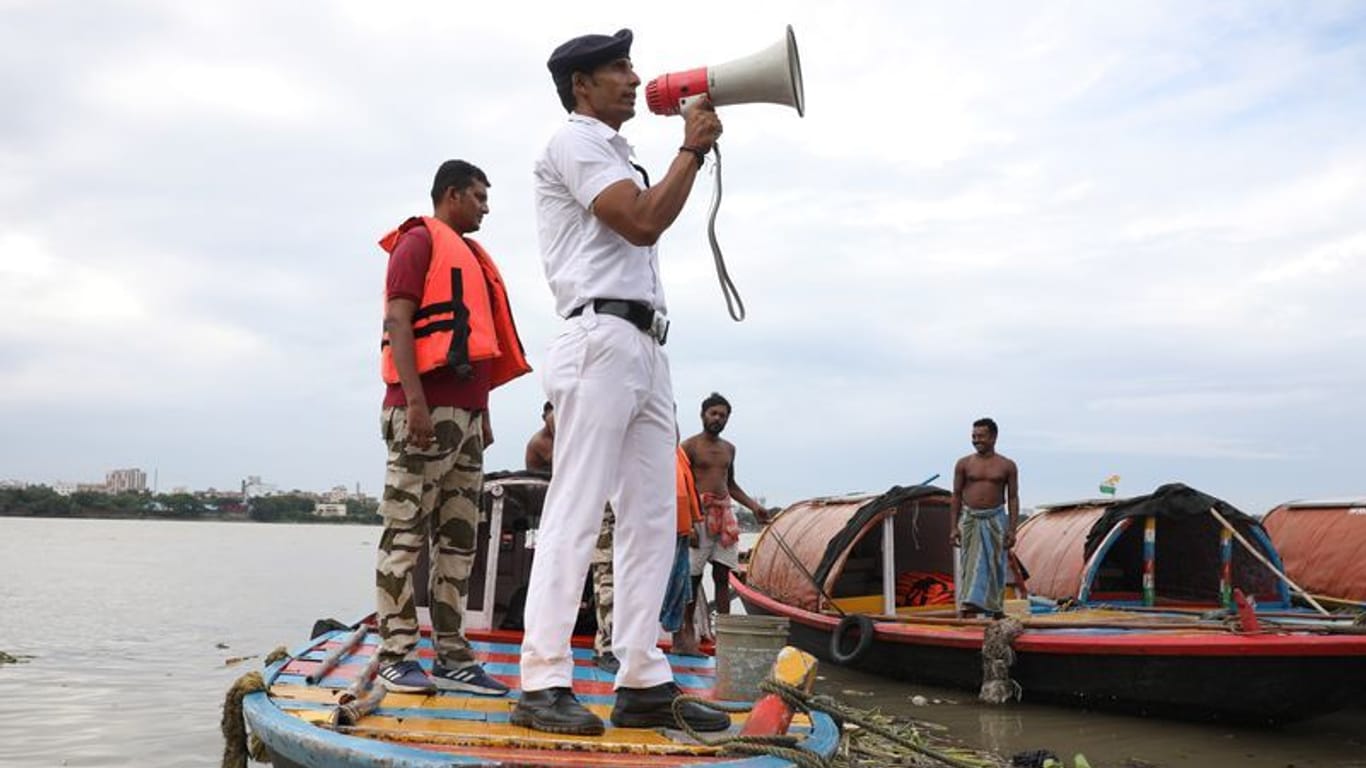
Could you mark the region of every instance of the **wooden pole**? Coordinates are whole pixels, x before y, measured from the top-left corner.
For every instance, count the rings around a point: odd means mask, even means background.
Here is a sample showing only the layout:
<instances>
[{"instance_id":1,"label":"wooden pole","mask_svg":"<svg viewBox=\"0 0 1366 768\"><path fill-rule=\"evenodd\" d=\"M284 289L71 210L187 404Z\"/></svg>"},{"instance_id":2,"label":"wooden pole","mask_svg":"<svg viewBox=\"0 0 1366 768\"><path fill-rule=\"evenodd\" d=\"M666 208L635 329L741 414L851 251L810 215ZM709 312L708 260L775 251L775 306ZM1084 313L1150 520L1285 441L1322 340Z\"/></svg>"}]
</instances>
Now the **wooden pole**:
<instances>
[{"instance_id":1,"label":"wooden pole","mask_svg":"<svg viewBox=\"0 0 1366 768\"><path fill-rule=\"evenodd\" d=\"M1366 602L1337 597L1321 595L1314 595L1315 598L1322 602L1331 603L1357 609L1366 609Z\"/></svg>"},{"instance_id":2,"label":"wooden pole","mask_svg":"<svg viewBox=\"0 0 1366 768\"><path fill-rule=\"evenodd\" d=\"M1131 620L1119 618L1109 619L1051 621L1042 615L1020 621L1026 629L1128 629L1163 630L1229 631L1223 623L1173 617L1168 621L1163 621L1143 614ZM985 618L923 618L916 616L866 615L875 622L916 625L943 626L972 628L988 626L993 621Z\"/></svg>"},{"instance_id":3,"label":"wooden pole","mask_svg":"<svg viewBox=\"0 0 1366 768\"><path fill-rule=\"evenodd\" d=\"M1145 517L1143 541L1142 599L1145 606L1152 606L1156 603L1155 580L1155 549L1156 527L1156 514Z\"/></svg>"},{"instance_id":4,"label":"wooden pole","mask_svg":"<svg viewBox=\"0 0 1366 768\"><path fill-rule=\"evenodd\" d=\"M1308 593L1297 585L1287 576L1273 565L1264 555L1253 547L1215 508L1211 507L1209 511L1212 516L1257 560L1265 566L1295 591L1305 598L1307 602L1321 614L1328 617L1331 613L1326 610Z\"/></svg>"},{"instance_id":5,"label":"wooden pole","mask_svg":"<svg viewBox=\"0 0 1366 768\"><path fill-rule=\"evenodd\" d=\"M307 675L306 679L309 684L315 685L323 679L340 661L343 657L349 654L358 646L367 635L369 628L363 625L356 629L336 648L328 654L324 658L311 674Z\"/></svg>"},{"instance_id":6,"label":"wooden pole","mask_svg":"<svg viewBox=\"0 0 1366 768\"><path fill-rule=\"evenodd\" d=\"M1149 608L1140 606L1100 603L1096 603L1086 607L1090 608L1149 614L1160 614L1164 613L1188 615L1203 615L1212 609L1192 607L1188 608L1169 605ZM1306 614L1302 611L1280 611L1266 610L1257 612L1260 618L1275 618L1306 619ZM1334 614L1325 617L1321 620L1350 623L1354 617L1349 614ZM1331 602L1332 598L1327 598L1321 595L1314 596L1322 602ZM1309 620L1320 621L1316 617Z\"/></svg>"},{"instance_id":7,"label":"wooden pole","mask_svg":"<svg viewBox=\"0 0 1366 768\"><path fill-rule=\"evenodd\" d=\"M1232 541L1229 529L1224 528L1220 530L1220 577L1219 588L1221 605L1225 608L1231 608L1233 603L1232 590Z\"/></svg>"}]
</instances>

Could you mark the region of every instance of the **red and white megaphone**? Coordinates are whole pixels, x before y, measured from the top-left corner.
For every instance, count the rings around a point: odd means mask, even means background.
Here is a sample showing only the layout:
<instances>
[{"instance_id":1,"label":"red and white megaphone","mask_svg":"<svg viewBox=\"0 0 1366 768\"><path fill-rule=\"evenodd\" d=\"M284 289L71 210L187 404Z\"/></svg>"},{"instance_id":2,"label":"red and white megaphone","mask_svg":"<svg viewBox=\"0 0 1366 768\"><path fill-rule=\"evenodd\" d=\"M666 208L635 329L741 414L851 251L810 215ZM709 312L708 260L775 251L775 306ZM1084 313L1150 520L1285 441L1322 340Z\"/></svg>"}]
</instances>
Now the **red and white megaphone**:
<instances>
[{"instance_id":1,"label":"red and white megaphone","mask_svg":"<svg viewBox=\"0 0 1366 768\"><path fill-rule=\"evenodd\" d=\"M646 87L646 99L649 111L662 115L677 115L690 100L708 95L715 106L750 103L773 103L794 107L800 115L804 115L804 92L797 46L793 30L789 24L785 36L765 49L748 56L721 64L662 75L651 80Z\"/></svg>"}]
</instances>

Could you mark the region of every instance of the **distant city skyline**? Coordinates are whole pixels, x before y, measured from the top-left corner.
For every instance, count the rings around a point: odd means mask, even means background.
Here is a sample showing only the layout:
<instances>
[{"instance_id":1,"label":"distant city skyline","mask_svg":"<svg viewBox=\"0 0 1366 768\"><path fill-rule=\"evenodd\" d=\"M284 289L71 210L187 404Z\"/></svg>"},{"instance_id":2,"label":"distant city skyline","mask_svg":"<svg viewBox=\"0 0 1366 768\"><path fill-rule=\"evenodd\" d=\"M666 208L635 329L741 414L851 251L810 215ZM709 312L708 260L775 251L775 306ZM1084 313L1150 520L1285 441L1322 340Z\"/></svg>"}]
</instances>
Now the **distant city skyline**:
<instances>
[{"instance_id":1,"label":"distant city skyline","mask_svg":"<svg viewBox=\"0 0 1366 768\"><path fill-rule=\"evenodd\" d=\"M58 490L101 489L111 493L130 492L171 493L228 493L242 495L270 495L282 493L300 492L335 499L368 497L360 484L335 484L324 489L293 487L283 491L281 484L264 482L261 475L250 475L231 487L220 488L215 486L196 487L181 485L159 490L145 482L146 472L140 468L107 469L104 483L81 480L37 480L19 477L0 477L0 488L17 488L41 486Z\"/></svg>"}]
</instances>

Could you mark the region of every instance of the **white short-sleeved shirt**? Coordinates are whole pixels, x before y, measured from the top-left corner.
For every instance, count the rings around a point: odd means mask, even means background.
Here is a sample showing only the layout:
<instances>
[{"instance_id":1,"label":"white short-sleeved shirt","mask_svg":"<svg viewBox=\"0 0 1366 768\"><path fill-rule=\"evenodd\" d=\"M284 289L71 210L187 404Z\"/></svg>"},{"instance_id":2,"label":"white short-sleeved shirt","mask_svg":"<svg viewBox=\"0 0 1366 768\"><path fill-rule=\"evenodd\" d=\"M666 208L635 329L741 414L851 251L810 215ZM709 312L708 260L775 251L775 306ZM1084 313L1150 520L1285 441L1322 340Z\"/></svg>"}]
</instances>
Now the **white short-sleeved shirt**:
<instances>
[{"instance_id":1,"label":"white short-sleeved shirt","mask_svg":"<svg viewBox=\"0 0 1366 768\"><path fill-rule=\"evenodd\" d=\"M549 142L534 168L536 213L543 266L559 314L563 317L593 299L626 299L644 302L662 313L666 307L660 280L656 246L635 246L598 219L589 209L599 194L609 186L626 178L643 187L645 182L630 162L631 146L617 131L595 118L573 112Z\"/></svg>"}]
</instances>

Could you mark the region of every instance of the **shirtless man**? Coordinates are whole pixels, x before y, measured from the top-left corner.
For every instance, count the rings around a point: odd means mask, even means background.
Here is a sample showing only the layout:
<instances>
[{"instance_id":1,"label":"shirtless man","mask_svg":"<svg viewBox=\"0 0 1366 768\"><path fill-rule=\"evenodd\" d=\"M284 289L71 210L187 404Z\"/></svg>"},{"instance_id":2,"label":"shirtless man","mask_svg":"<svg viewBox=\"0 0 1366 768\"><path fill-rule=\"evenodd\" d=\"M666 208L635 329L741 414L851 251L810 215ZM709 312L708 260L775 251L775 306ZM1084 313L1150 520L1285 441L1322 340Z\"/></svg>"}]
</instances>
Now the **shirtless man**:
<instances>
[{"instance_id":1,"label":"shirtless man","mask_svg":"<svg viewBox=\"0 0 1366 768\"><path fill-rule=\"evenodd\" d=\"M553 406L549 401L544 403L542 411L543 425L532 437L527 444L525 454L525 469L550 473L553 465L553 449L555 429Z\"/></svg>"},{"instance_id":2,"label":"shirtless man","mask_svg":"<svg viewBox=\"0 0 1366 768\"><path fill-rule=\"evenodd\" d=\"M950 505L951 541L954 547L961 547L959 554L960 572L955 591L959 615L968 616L984 613L996 619L1003 615L1008 552L1014 546L1019 507L1018 494L1018 469L1013 461L994 451L999 428L991 418L982 418L973 423L971 438L975 453L959 459L955 466L952 500Z\"/></svg>"},{"instance_id":3,"label":"shirtless man","mask_svg":"<svg viewBox=\"0 0 1366 768\"><path fill-rule=\"evenodd\" d=\"M699 595L703 569L708 561L712 562L715 603L717 613L728 614L731 600L728 580L730 571L738 567L738 548L739 526L731 506L732 498L752 511L760 523L768 522L768 511L746 494L736 483L734 468L736 450L733 444L719 436L728 423L731 412L730 403L721 395L713 392L702 404L701 416L703 431L685 440L682 445L692 466L697 490L702 497L703 521L694 528L696 543L691 551L691 572L694 598ZM691 603L685 616L692 617Z\"/></svg>"}]
</instances>

